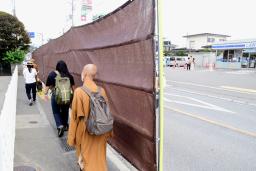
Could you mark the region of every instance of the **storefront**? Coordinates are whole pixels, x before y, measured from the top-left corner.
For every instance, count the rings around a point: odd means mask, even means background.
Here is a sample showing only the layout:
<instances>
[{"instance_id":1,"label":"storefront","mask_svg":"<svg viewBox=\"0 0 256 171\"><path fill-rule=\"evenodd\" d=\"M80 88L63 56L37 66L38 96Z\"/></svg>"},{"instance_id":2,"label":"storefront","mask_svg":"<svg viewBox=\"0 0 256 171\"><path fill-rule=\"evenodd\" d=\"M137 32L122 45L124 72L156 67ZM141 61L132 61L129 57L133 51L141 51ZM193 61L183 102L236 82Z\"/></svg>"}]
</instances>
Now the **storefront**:
<instances>
[{"instance_id":1,"label":"storefront","mask_svg":"<svg viewBox=\"0 0 256 171\"><path fill-rule=\"evenodd\" d=\"M246 40L232 41L220 42L222 43L212 45L212 49L216 50L216 60L215 67L218 68L241 69L239 68L256 68L256 39L252 40Z\"/></svg>"}]
</instances>

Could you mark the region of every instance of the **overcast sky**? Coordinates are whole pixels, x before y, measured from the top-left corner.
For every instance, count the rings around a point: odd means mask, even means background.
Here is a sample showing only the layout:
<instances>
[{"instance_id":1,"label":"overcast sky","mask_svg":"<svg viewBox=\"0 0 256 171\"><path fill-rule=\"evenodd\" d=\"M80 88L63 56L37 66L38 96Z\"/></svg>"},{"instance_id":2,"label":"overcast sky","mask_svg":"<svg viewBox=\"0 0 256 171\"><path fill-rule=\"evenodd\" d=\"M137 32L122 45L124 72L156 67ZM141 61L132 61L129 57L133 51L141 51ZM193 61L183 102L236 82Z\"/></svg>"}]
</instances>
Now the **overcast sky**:
<instances>
[{"instance_id":1,"label":"overcast sky","mask_svg":"<svg viewBox=\"0 0 256 171\"><path fill-rule=\"evenodd\" d=\"M164 6L163 11L164 17L164 33L165 37L181 47L185 45L185 39L181 37L188 34L204 33L207 32L213 33L226 34L232 36L230 39L237 39L256 38L255 12L256 0L233 0L235 1L227 0L164 0ZM35 32L39 35L44 34L44 39L51 38L55 38L67 30L70 23L68 16L71 12L71 0L16 0L16 13L18 18L24 23L27 30ZM94 14L105 14L112 11L127 0L93 0ZM0 10L1 10L11 13L13 0L0 0Z\"/></svg>"}]
</instances>

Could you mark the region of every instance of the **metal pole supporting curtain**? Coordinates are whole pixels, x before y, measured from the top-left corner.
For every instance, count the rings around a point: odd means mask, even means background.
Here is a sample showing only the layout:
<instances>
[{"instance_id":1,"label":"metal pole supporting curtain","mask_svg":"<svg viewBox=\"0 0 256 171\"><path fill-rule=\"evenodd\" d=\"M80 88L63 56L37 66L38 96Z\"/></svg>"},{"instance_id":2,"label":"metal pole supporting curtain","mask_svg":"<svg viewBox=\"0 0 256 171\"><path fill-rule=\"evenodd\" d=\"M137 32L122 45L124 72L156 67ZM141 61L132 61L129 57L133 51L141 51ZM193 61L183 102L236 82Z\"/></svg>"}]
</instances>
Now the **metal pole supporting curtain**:
<instances>
[{"instance_id":1,"label":"metal pole supporting curtain","mask_svg":"<svg viewBox=\"0 0 256 171\"><path fill-rule=\"evenodd\" d=\"M156 1L157 9L157 24L158 42L158 48L157 53L158 51L159 73L159 88L160 86L159 95L159 137L158 162L158 171L163 171L163 154L164 136L164 109L163 104L164 92L163 82L164 84L164 80L163 73L164 75L163 64L163 31L162 25L163 21L162 12L162 6L163 0L158 0Z\"/></svg>"}]
</instances>

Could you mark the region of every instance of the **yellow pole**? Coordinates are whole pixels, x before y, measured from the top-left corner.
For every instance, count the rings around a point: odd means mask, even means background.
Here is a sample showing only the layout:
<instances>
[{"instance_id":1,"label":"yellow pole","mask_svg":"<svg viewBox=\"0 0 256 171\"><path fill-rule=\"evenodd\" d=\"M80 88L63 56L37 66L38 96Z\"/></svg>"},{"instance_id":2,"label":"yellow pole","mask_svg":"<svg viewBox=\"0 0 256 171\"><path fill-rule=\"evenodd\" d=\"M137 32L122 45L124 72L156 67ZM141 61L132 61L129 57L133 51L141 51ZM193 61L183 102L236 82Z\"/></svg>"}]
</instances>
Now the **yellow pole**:
<instances>
[{"instance_id":1,"label":"yellow pole","mask_svg":"<svg viewBox=\"0 0 256 171\"><path fill-rule=\"evenodd\" d=\"M163 171L163 154L164 136L164 106L163 102L164 94L164 86L163 88L164 83L164 79L163 74L164 74L163 63L163 39L162 22L163 24L162 10L163 4L162 6L163 0L157 0L157 11L158 29L158 43L159 69L160 92L159 93L159 115L160 113L159 120L159 136L160 140L159 149L159 171Z\"/></svg>"}]
</instances>

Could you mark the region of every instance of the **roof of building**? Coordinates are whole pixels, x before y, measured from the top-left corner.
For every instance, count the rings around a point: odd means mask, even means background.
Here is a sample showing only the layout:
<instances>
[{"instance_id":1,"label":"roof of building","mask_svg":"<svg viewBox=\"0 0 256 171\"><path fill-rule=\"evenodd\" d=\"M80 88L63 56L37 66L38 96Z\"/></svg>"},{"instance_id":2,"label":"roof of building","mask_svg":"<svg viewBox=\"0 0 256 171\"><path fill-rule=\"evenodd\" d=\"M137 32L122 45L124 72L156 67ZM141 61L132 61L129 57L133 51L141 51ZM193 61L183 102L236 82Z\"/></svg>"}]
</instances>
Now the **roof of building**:
<instances>
[{"instance_id":1,"label":"roof of building","mask_svg":"<svg viewBox=\"0 0 256 171\"><path fill-rule=\"evenodd\" d=\"M195 34L183 36L185 38L193 37L198 36L208 35L211 36L219 36L226 37L230 37L232 36L222 34L218 34L208 33L201 33L199 34Z\"/></svg>"}]
</instances>

